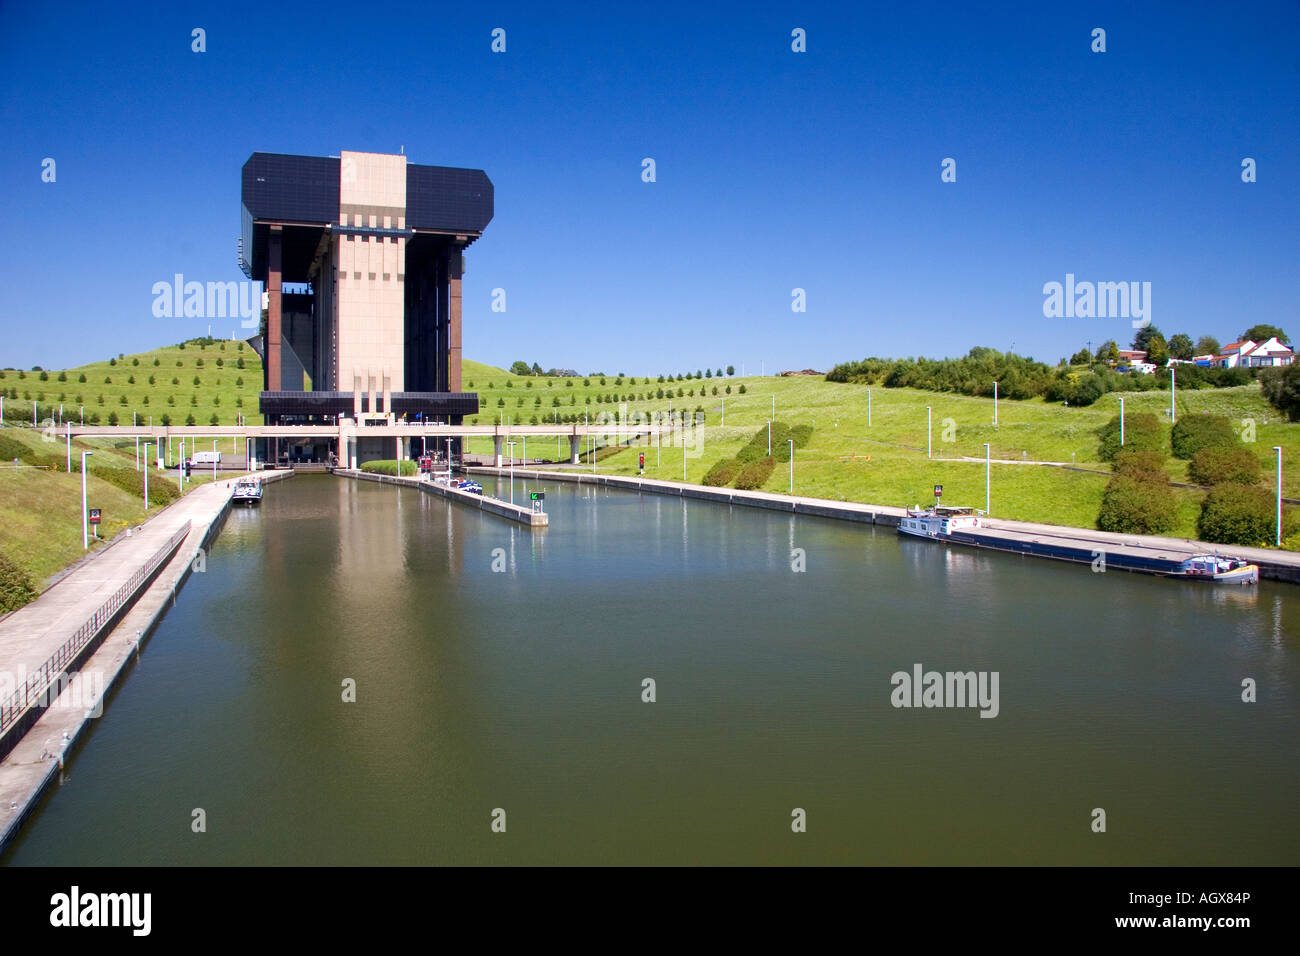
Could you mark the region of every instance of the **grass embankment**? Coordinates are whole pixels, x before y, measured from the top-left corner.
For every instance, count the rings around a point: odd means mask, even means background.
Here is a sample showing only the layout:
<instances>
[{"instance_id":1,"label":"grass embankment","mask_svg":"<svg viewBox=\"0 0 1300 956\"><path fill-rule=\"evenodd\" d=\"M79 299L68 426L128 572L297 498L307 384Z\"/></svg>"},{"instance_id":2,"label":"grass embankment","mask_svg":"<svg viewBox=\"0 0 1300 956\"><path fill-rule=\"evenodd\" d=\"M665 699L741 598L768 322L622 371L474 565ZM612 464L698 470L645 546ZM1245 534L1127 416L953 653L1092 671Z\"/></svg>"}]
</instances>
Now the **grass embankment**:
<instances>
[{"instance_id":1,"label":"grass embankment","mask_svg":"<svg viewBox=\"0 0 1300 956\"><path fill-rule=\"evenodd\" d=\"M704 406L708 416L698 441L687 447L685 480L698 484L715 464L734 455L769 421L774 397L777 419L789 425L810 424L814 431L794 455L794 494L900 506L933 501L933 484L944 485L944 503L985 506L984 442L991 444L991 512L998 517L1094 528L1111 466L1098 458L1098 429L1118 412L1121 397L1127 413L1152 412L1161 418L1167 441L1168 392L1108 393L1092 406L1075 408L1038 400L999 400L996 427L991 399L907 389L871 388L871 422L868 426L867 386L831 383L812 377L751 377L673 382L672 408ZM1260 458L1266 485L1275 481L1273 445L1281 445L1285 462L1300 457L1300 424L1289 424L1263 400L1257 384L1228 389L1180 391L1178 416L1211 414L1228 416L1248 440L1244 446ZM540 394L547 405L552 395L575 396L574 405L562 404L560 411L615 411L618 405L584 401L595 394L656 392L661 386L654 378L620 386L589 382L534 378L531 390L523 378L481 365L465 377L488 400L479 422L492 422L499 398L507 397L507 413L522 413L527 424L533 395ZM652 442L615 452L597 463L599 472L635 475L638 452L646 452L646 476L675 481L683 480L682 447L655 447ZM1203 490L1175 489L1178 507L1173 536L1194 538ZM788 462L779 462L761 487L769 492L786 492L790 485ZM667 412L671 401L652 398L628 402L628 412ZM1283 490L1286 497L1300 497L1300 468L1284 469ZM1171 458L1166 466L1173 481L1188 482L1187 461ZM555 439L537 439L528 456L555 457ZM721 397L712 396L712 387L731 385L723 426ZM1025 464L998 463L1003 462L1060 462L1096 473ZM926 406L932 408L932 459L927 459ZM470 452L491 454L491 440L470 442ZM697 393L677 398L676 388Z\"/></svg>"},{"instance_id":2,"label":"grass embankment","mask_svg":"<svg viewBox=\"0 0 1300 956\"><path fill-rule=\"evenodd\" d=\"M209 425L214 414L219 425L235 425L240 414L248 424L262 424L257 403L263 380L262 360L247 342L199 339L189 342L63 370L27 371L7 369L0 372L0 386L4 391L6 424L17 420L31 423L32 401L38 401L41 419L56 414L61 403L67 420L78 421L82 406L88 425L97 414L99 425L109 425L109 415L116 414L118 424L131 424L133 411L142 423L162 424L165 414L173 425L185 425L192 414L195 425Z\"/></svg>"},{"instance_id":3,"label":"grass embankment","mask_svg":"<svg viewBox=\"0 0 1300 956\"><path fill-rule=\"evenodd\" d=\"M49 441L42 430L11 426L0 429L0 443L5 457L0 463L0 552L29 582L36 593L45 589L51 576L86 554L82 547L80 452L93 451L93 456L88 460L87 497L88 506L101 509L100 541L92 541L92 550L101 548L124 530L145 520L142 473L135 470L135 440L73 439L73 474L66 473L66 441ZM175 470L166 472L152 471L149 477L150 515L180 495ZM211 480L211 475L197 472L185 490ZM0 612L14 607L1 605Z\"/></svg>"}]
</instances>

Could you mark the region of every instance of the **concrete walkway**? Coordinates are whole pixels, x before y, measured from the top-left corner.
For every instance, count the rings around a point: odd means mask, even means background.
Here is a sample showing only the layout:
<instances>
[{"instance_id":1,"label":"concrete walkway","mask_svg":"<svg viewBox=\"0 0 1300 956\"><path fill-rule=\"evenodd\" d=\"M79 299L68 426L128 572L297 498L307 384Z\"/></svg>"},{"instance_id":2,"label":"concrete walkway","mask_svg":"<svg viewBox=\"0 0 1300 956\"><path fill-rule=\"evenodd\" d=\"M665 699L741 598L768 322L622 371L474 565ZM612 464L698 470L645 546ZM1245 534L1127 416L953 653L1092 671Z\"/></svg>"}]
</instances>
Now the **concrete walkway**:
<instances>
[{"instance_id":1,"label":"concrete walkway","mask_svg":"<svg viewBox=\"0 0 1300 956\"><path fill-rule=\"evenodd\" d=\"M188 521L191 529L169 562L164 563L153 583L142 592L72 680L0 762L0 851L11 841L46 789L56 780L65 755L77 742L93 718L102 714L103 700L119 680L191 569L193 560L227 510L233 490L234 478L199 486L125 536L125 532L108 547L90 556L38 599L0 621L0 672L8 672L13 683L21 684L20 674L38 669L61 646ZM292 471L257 472L265 484L292 476Z\"/></svg>"}]
</instances>

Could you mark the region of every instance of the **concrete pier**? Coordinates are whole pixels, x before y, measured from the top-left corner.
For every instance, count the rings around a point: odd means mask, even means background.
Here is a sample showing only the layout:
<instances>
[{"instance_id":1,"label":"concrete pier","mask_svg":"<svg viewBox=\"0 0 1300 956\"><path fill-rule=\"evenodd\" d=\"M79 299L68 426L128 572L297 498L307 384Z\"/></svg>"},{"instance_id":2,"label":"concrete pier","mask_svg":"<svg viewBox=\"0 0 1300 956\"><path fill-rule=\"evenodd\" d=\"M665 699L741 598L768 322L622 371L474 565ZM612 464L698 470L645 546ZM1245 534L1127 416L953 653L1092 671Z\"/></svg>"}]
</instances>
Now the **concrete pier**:
<instances>
[{"instance_id":1,"label":"concrete pier","mask_svg":"<svg viewBox=\"0 0 1300 956\"><path fill-rule=\"evenodd\" d=\"M1262 578L1300 584L1300 553L1145 535L1118 534L1094 530L981 517L981 525L1010 544L1016 541L1030 542L1049 541L1075 547L1086 547L1111 553L1146 554L1180 561L1193 555L1220 552L1258 564ZM628 490L693 498L746 507L752 507L895 527L906 513L904 508L689 484L637 477L515 468L516 476L601 485ZM481 467L467 469L470 473L503 474L504 470Z\"/></svg>"},{"instance_id":2,"label":"concrete pier","mask_svg":"<svg viewBox=\"0 0 1300 956\"><path fill-rule=\"evenodd\" d=\"M437 495L519 523L533 530L545 529L548 525L548 516L544 513L535 513L527 506L516 505L486 496L464 491L421 478L413 477L408 478L376 474L348 469L335 469L334 474L339 476L415 488L424 492Z\"/></svg>"},{"instance_id":3,"label":"concrete pier","mask_svg":"<svg viewBox=\"0 0 1300 956\"><path fill-rule=\"evenodd\" d=\"M208 547L229 510L234 478L197 487L126 535L122 533L108 548L96 553L34 601L0 621L0 671L21 687L21 677L36 673L126 585L130 596L110 615L82 651L53 668L49 706L26 709L0 739L6 753L0 764L0 852L14 837L42 794L58 779L63 762L102 710L106 697L122 677L192 569L200 550ZM132 591L131 581L181 532L185 532L154 572ZM292 476L292 472L259 472L264 484Z\"/></svg>"}]
</instances>

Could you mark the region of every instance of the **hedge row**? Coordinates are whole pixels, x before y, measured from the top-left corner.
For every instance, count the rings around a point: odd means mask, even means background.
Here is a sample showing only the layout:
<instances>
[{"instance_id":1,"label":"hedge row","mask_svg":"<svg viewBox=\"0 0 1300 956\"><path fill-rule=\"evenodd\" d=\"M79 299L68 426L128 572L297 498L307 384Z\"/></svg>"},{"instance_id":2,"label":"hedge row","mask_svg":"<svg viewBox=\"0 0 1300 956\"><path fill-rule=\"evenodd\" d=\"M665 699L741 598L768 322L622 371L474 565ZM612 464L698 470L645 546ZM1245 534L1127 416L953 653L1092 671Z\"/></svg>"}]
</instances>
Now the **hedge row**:
<instances>
[{"instance_id":1,"label":"hedge row","mask_svg":"<svg viewBox=\"0 0 1300 956\"><path fill-rule=\"evenodd\" d=\"M359 470L369 473L396 476L398 472L396 460L375 460L361 464ZM414 476L417 471L417 462L410 460L402 460L401 465L401 476Z\"/></svg>"}]
</instances>

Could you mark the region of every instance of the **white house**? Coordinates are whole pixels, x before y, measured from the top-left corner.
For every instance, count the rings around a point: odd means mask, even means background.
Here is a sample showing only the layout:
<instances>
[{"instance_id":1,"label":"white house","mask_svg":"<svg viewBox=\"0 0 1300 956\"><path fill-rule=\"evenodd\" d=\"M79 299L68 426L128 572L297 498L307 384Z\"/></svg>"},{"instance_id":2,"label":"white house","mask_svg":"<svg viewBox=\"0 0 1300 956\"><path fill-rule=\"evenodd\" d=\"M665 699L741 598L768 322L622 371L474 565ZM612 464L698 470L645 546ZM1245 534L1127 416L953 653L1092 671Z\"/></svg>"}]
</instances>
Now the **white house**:
<instances>
[{"instance_id":1,"label":"white house","mask_svg":"<svg viewBox=\"0 0 1300 956\"><path fill-rule=\"evenodd\" d=\"M1215 363L1220 368L1233 368L1245 364L1243 358L1248 352L1256 347L1256 343L1250 340L1244 340L1230 343L1222 348Z\"/></svg>"},{"instance_id":2,"label":"white house","mask_svg":"<svg viewBox=\"0 0 1300 956\"><path fill-rule=\"evenodd\" d=\"M1249 367L1267 367L1291 365L1293 358L1293 350L1279 341L1275 336L1258 345L1245 354L1243 364Z\"/></svg>"}]
</instances>

